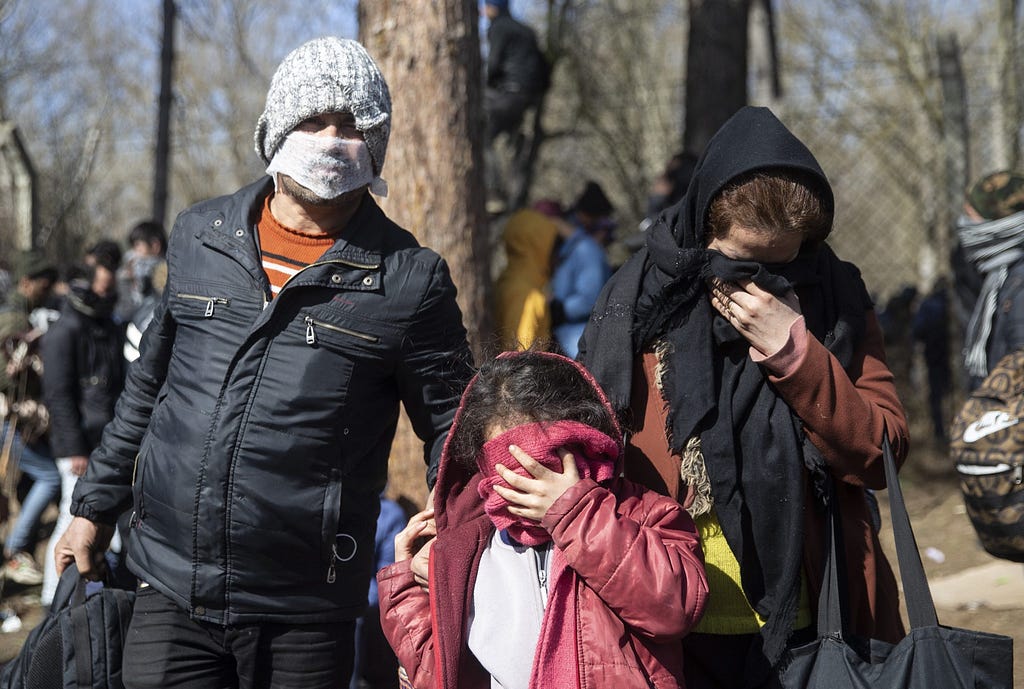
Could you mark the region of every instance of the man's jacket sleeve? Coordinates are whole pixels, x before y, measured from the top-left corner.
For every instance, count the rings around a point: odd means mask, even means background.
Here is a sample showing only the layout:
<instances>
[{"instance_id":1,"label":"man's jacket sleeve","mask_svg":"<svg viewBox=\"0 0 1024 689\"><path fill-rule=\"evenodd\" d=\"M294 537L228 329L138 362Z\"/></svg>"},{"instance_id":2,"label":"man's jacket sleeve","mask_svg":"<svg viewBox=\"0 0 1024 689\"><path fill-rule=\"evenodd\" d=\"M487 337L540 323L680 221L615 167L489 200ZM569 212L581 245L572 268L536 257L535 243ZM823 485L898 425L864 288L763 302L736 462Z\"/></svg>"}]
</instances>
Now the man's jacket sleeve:
<instances>
[{"instance_id":1,"label":"man's jacket sleeve","mask_svg":"<svg viewBox=\"0 0 1024 689\"><path fill-rule=\"evenodd\" d=\"M131 488L136 459L160 390L165 381L176 330L176 326L168 308L168 292L165 292L141 341L139 358L130 365L125 387L115 408L115 418L105 427L100 446L92 453L87 471L77 482L72 500L71 513L97 522L113 524L121 512L128 508L131 502Z\"/></svg>"},{"instance_id":2,"label":"man's jacket sleeve","mask_svg":"<svg viewBox=\"0 0 1024 689\"><path fill-rule=\"evenodd\" d=\"M404 406L417 436L423 441L428 485L433 487L443 445L463 391L472 375L472 356L469 350L461 312L456 302L456 290L445 262L439 257L433 267L429 283L415 318L405 337L399 372L399 387Z\"/></svg>"}]
</instances>

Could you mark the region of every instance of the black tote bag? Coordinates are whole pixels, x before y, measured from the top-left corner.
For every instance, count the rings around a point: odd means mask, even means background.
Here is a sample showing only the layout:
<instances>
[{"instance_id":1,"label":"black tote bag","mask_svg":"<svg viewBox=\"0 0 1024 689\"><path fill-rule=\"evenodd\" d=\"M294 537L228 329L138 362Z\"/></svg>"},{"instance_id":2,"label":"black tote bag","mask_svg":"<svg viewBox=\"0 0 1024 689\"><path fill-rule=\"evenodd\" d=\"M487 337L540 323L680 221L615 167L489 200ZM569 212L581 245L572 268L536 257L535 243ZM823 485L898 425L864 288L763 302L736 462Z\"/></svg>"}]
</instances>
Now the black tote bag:
<instances>
[{"instance_id":1,"label":"black tote bag","mask_svg":"<svg viewBox=\"0 0 1024 689\"><path fill-rule=\"evenodd\" d=\"M789 650L778 677L781 685L786 689L1012 689L1013 661L1012 638L996 634L946 627L939 624L898 479L888 435L884 433L883 452L893 528L910 625L908 635L896 645L873 639L860 639L844 632L840 590L838 548L838 518L833 499L829 499L829 554L818 609L818 640Z\"/></svg>"}]
</instances>

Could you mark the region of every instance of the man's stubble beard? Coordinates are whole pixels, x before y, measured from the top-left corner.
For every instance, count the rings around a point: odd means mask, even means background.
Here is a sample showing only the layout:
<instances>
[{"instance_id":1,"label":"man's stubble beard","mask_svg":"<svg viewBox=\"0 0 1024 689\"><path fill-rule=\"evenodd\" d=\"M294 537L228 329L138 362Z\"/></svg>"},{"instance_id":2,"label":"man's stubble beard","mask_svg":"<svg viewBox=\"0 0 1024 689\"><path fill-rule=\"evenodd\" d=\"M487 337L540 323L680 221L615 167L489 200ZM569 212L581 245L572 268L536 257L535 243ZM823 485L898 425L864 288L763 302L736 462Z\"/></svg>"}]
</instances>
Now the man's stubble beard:
<instances>
[{"instance_id":1,"label":"man's stubble beard","mask_svg":"<svg viewBox=\"0 0 1024 689\"><path fill-rule=\"evenodd\" d=\"M362 192L363 188L344 193L332 199L325 199L319 196L287 175L279 173L279 182L282 192L304 205L319 207L333 207L346 205L353 196Z\"/></svg>"}]
</instances>

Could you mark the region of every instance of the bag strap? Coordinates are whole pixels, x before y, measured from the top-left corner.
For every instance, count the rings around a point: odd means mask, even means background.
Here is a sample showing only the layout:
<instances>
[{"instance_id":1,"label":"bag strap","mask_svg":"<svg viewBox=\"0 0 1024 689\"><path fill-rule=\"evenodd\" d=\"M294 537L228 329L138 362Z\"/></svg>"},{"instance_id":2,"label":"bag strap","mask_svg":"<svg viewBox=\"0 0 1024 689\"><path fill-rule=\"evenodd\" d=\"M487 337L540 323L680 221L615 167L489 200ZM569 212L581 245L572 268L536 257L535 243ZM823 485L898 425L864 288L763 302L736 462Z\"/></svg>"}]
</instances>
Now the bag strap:
<instances>
[{"instance_id":1,"label":"bag strap","mask_svg":"<svg viewBox=\"0 0 1024 689\"><path fill-rule=\"evenodd\" d=\"M890 441L886 430L883 435L882 447L891 517L900 572L911 628L938 626L937 616L920 554L913 532L899 480Z\"/></svg>"},{"instance_id":2,"label":"bag strap","mask_svg":"<svg viewBox=\"0 0 1024 689\"><path fill-rule=\"evenodd\" d=\"M890 518L892 523L901 579L911 628L938 626L937 615L899 481L893 452L887 429L883 427L882 451L890 509ZM828 481L826 519L827 557L818 607L818 636L843 637L844 623L839 568L840 562L838 546L841 542L840 516L836 504L833 481Z\"/></svg>"},{"instance_id":3,"label":"bag strap","mask_svg":"<svg viewBox=\"0 0 1024 689\"><path fill-rule=\"evenodd\" d=\"M87 609L83 604L71 608L70 613L75 670L77 686L81 688L94 686L93 680L92 663L93 658Z\"/></svg>"},{"instance_id":4,"label":"bag strap","mask_svg":"<svg viewBox=\"0 0 1024 689\"><path fill-rule=\"evenodd\" d=\"M827 554L822 588L819 597L817 628L819 637L827 636L841 638L843 630L843 621L838 570L840 562L837 544L840 540L839 521L835 504L834 480L829 476L826 491L826 526L825 533Z\"/></svg>"},{"instance_id":5,"label":"bag strap","mask_svg":"<svg viewBox=\"0 0 1024 689\"><path fill-rule=\"evenodd\" d=\"M58 582L50 608L50 615L54 616L68 607L80 605L85 601L85 594L86 582L79 574L76 564L72 562L65 569Z\"/></svg>"}]
</instances>

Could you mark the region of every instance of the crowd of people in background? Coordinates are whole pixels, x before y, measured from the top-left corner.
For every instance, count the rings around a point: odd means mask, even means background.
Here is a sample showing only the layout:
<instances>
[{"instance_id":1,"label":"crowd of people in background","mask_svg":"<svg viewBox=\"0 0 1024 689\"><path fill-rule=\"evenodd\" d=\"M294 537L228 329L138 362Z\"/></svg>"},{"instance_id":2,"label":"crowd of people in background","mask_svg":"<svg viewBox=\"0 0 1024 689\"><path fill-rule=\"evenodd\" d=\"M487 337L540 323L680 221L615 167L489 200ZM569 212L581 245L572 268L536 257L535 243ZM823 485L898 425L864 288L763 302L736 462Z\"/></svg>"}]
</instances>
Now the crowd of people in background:
<instances>
[{"instance_id":1,"label":"crowd of people in background","mask_svg":"<svg viewBox=\"0 0 1024 689\"><path fill-rule=\"evenodd\" d=\"M878 537L872 490L886 487L881 462L883 435L901 463L909 450L908 417L897 392L916 376L912 356L921 349L934 439L945 440L953 382L951 317L963 313L965 380L975 386L999 357L1024 345L1024 175L1004 170L979 179L966 193L953 279L939 278L921 295L909 285L877 311L858 270L828 247L837 200L814 154L769 109L745 107L724 124L700 155L676 152L657 175L644 221L633 232L619 228L615 206L598 180L587 180L567 205L549 195L500 215L505 262L495 281L493 309L500 351L475 370L448 266L376 205L391 126L391 95L377 64L358 42L326 37L296 47L275 71L254 136L267 178L181 212L169 237L159 221L140 222L119 239L102 239L60 266L36 249L13 256L0 318L0 371L5 581L40 588L43 606L51 602L59 575L72 561L85 578L107 576L138 591L124 668L126 687L262 686L332 687L351 676L350 689L425 687L641 686L735 688L769 682L788 648L815 638L829 510L841 515L850 624L862 636L896 642L903 634L896 581ZM507 2L488 0L487 142L516 133L550 77L532 31L509 15ZM413 516L383 495L400 406L422 442L430 504ZM41 521L56 504L56 523L40 562ZM26 490L6 479L22 473Z\"/></svg>"},{"instance_id":2,"label":"crowd of people in background","mask_svg":"<svg viewBox=\"0 0 1024 689\"><path fill-rule=\"evenodd\" d=\"M22 493L14 482L5 483L4 508L13 492L20 497L18 510L8 527L4 553L3 580L24 586L41 585L41 603L48 606L58 583L52 549L70 521L69 505L75 482L86 470L89 455L99 443L103 429L112 417L130 359L125 340L130 328L144 328L145 306L159 299L167 236L159 223L147 220L128 230L124 243L108 238L87 246L78 259L59 265L37 250L25 250L14 255L11 287L0 305L0 383L4 421L2 462L8 476L22 475L32 483ZM37 557L43 514L56 501L58 508L56 524L41 560ZM119 541L112 548L119 553Z\"/></svg>"}]
</instances>

